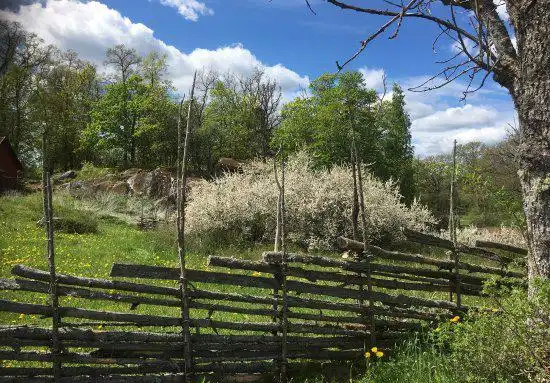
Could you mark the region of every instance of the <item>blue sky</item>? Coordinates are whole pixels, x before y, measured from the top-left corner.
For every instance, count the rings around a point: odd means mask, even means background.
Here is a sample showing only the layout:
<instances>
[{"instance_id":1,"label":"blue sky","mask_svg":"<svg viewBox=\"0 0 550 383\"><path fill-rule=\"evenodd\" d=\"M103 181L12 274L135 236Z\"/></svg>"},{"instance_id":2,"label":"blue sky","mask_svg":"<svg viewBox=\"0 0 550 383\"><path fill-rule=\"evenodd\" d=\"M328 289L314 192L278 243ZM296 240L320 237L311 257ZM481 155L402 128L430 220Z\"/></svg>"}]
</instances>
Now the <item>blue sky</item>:
<instances>
[{"instance_id":1,"label":"blue sky","mask_svg":"<svg viewBox=\"0 0 550 383\"><path fill-rule=\"evenodd\" d=\"M114 44L123 43L145 54L152 50L168 54L169 76L182 94L189 88L193 70L203 67L246 74L258 65L281 83L285 100L290 100L313 79L323 73L336 71L335 61L344 62L359 46L359 42L377 29L385 19L341 10L321 0L311 0L316 15L312 14L302 0L132 0L89 1L67 0L33 2L28 0L1 12L0 16L19 21L28 29L61 48L75 50L84 58L96 63L101 71L105 50ZM448 151L456 137L461 143L476 140L493 142L505 136L507 126L514 123L514 112L508 93L492 81L481 91L460 102L461 91L465 89L464 79L440 90L428 93L406 93L408 106L413 122L412 133L416 154L422 156ZM363 71L368 86L381 90L381 74L386 74L389 83L396 81L406 88L417 85L441 68L435 61L449 58L453 53L452 40L441 40L433 53L432 43L439 30L428 22L407 19L396 39L387 39L393 30L372 43L348 68Z\"/></svg>"}]
</instances>

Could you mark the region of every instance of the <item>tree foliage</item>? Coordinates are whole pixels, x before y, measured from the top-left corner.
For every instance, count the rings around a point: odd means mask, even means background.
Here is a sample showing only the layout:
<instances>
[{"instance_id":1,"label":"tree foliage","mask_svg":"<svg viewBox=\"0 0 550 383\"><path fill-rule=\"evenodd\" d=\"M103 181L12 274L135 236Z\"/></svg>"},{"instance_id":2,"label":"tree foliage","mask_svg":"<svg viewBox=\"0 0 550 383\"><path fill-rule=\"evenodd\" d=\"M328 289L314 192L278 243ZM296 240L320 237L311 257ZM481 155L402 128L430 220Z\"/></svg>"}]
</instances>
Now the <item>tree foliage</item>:
<instances>
[{"instance_id":1,"label":"tree foliage","mask_svg":"<svg viewBox=\"0 0 550 383\"><path fill-rule=\"evenodd\" d=\"M314 157L316 166L325 167L350 163L351 134L354 134L359 158L363 163L368 164L373 174L385 180L392 179L400 184L400 190L406 202L411 203L414 197L414 190L412 175L413 150L411 145L410 120L405 109L404 94L398 85L394 84L391 98L380 100L375 90L366 88L361 72L352 71L339 74L324 74L312 82L309 95L302 96L284 106L282 112L283 121L280 127L276 130L272 144L276 148L281 147L287 152L294 152L304 149Z\"/></svg>"},{"instance_id":2,"label":"tree foliage","mask_svg":"<svg viewBox=\"0 0 550 383\"><path fill-rule=\"evenodd\" d=\"M492 226L508 225L524 228L524 220L521 199L521 188L517 174L518 167L517 156L517 134L510 134L505 141L492 145L488 145L477 142L459 145L457 149L457 212L460 218L461 225ZM422 159L416 159L414 163L414 171L415 183L418 189L417 194L421 202L426 204L440 220L441 227L446 227L449 207L449 195L452 165L452 154L443 154Z\"/></svg>"}]
</instances>

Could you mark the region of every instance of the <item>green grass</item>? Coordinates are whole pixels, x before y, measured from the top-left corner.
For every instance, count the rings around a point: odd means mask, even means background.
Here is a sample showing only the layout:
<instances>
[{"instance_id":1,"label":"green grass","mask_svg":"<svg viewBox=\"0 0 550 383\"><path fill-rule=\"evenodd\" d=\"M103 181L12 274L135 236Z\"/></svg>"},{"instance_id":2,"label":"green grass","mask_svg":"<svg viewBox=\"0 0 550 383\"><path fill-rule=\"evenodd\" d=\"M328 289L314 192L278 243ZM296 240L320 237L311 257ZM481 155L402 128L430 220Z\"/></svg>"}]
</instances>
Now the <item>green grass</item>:
<instances>
[{"instance_id":1,"label":"green grass","mask_svg":"<svg viewBox=\"0 0 550 383\"><path fill-rule=\"evenodd\" d=\"M141 231L137 227L106 212L62 193L56 193L54 200L54 215L73 217L76 221L95 222L97 230L87 233L55 232L56 265L58 273L104 278L108 278L113 263L130 263L174 267L178 266L177 250L173 225L162 225L155 230ZM371 363L365 377L360 377L365 371L364 363L356 364L342 363L336 367L332 366L312 371L303 371L294 376L294 382L333 382L352 381L366 383L389 382L445 382L458 381L447 367L446 356L435 348L425 347L415 340L407 343L393 358L385 356L381 361ZM30 195L0 197L0 278L10 278L12 265L21 264L46 270L47 264L44 228L36 223L42 217L42 201L39 193ZM205 260L212 252L224 256L233 256L257 260L263 251L270 249L270 245L252 245L247 247L223 244L197 245L197 241L191 241L187 255L187 266L194 269L209 270ZM69 297L60 297L60 305L112 311L128 312L128 305L97 300L85 300ZM34 316L0 312L0 324L29 324L49 326L51 321ZM2 291L2 298L16 301L48 304L48 298L43 294ZM195 287L226 292L238 292L264 296L270 293L264 289L242 288L225 285L212 285L197 283ZM179 309L159 306L138 306L135 312L156 315L179 316ZM216 320L269 321L269 318L216 312L211 317ZM435 299L448 299L448 293L407 292L393 290L392 294L402 293ZM474 297L465 297L465 304L483 304L484 300ZM152 280L145 283L177 286L177 281L160 281ZM197 318L206 317L208 313L194 309L193 316ZM251 272L224 271L251 275ZM440 253L432 253L431 256L446 256ZM208 333L210 329L201 329L201 333ZM219 334L228 333L219 329ZM81 210L84 205L88 210Z\"/></svg>"}]
</instances>

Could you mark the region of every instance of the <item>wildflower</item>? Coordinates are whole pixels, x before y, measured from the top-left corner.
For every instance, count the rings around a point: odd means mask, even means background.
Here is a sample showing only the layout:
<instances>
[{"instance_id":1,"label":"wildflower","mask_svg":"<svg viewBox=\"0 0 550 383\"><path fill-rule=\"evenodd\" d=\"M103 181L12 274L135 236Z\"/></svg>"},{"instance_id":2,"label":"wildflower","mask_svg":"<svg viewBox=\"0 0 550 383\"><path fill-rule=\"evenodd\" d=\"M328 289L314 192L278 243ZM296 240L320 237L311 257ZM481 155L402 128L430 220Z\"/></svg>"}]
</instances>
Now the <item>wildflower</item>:
<instances>
[{"instance_id":1,"label":"wildflower","mask_svg":"<svg viewBox=\"0 0 550 383\"><path fill-rule=\"evenodd\" d=\"M24 319L25 317L25 313L24 315L23 313L19 315L19 319Z\"/></svg>"},{"instance_id":2,"label":"wildflower","mask_svg":"<svg viewBox=\"0 0 550 383\"><path fill-rule=\"evenodd\" d=\"M349 256L349 252L345 252L342 254L342 258L347 259Z\"/></svg>"},{"instance_id":3,"label":"wildflower","mask_svg":"<svg viewBox=\"0 0 550 383\"><path fill-rule=\"evenodd\" d=\"M364 355L366 359L369 359L371 357L371 353L369 352L365 352Z\"/></svg>"},{"instance_id":4,"label":"wildflower","mask_svg":"<svg viewBox=\"0 0 550 383\"><path fill-rule=\"evenodd\" d=\"M102 330L103 329L103 325L98 325L97 329L98 327L98 330Z\"/></svg>"},{"instance_id":5,"label":"wildflower","mask_svg":"<svg viewBox=\"0 0 550 383\"><path fill-rule=\"evenodd\" d=\"M456 323L459 322L460 318L459 316L454 316L454 317L450 319L451 324L452 323Z\"/></svg>"},{"instance_id":6,"label":"wildflower","mask_svg":"<svg viewBox=\"0 0 550 383\"><path fill-rule=\"evenodd\" d=\"M377 351L376 354L377 357L379 358L383 357L384 353L381 351Z\"/></svg>"},{"instance_id":7,"label":"wildflower","mask_svg":"<svg viewBox=\"0 0 550 383\"><path fill-rule=\"evenodd\" d=\"M262 275L260 272L255 271L255 272L252 273L252 276L258 277Z\"/></svg>"},{"instance_id":8,"label":"wildflower","mask_svg":"<svg viewBox=\"0 0 550 383\"><path fill-rule=\"evenodd\" d=\"M378 351L377 347L372 347L371 350L373 353L377 353Z\"/></svg>"}]
</instances>

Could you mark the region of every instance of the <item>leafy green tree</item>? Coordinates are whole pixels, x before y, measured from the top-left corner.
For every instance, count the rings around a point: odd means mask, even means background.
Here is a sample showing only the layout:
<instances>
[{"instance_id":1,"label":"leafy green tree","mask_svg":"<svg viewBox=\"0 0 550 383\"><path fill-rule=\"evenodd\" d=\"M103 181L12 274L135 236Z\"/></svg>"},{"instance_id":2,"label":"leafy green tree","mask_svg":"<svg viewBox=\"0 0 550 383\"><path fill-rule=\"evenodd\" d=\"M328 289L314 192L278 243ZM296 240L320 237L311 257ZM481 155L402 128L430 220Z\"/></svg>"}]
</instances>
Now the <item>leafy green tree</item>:
<instances>
[{"instance_id":1,"label":"leafy green tree","mask_svg":"<svg viewBox=\"0 0 550 383\"><path fill-rule=\"evenodd\" d=\"M107 51L107 63L113 65L116 70L115 82L106 85L101 99L95 104L91 114L91 120L81 138L82 145L87 154L87 159L95 162L127 167L132 166L152 167L162 165L173 165L175 161L177 130L177 105L170 95L174 91L171 83L163 78L167 72L166 57L153 52L142 59L135 51L122 46L115 46Z\"/></svg>"},{"instance_id":2,"label":"leafy green tree","mask_svg":"<svg viewBox=\"0 0 550 383\"><path fill-rule=\"evenodd\" d=\"M401 88L398 84L394 84L392 90L392 96L391 100L383 102L382 111L378 117L382 128L384 151L384 179L390 178L395 180L399 183L400 191L406 203L410 204L414 200L415 186L413 172L413 148L411 142L411 132L410 134L411 123L410 118L405 108L405 96Z\"/></svg>"},{"instance_id":3,"label":"leafy green tree","mask_svg":"<svg viewBox=\"0 0 550 383\"><path fill-rule=\"evenodd\" d=\"M44 69L37 80L35 91L32 98L33 106L32 115L33 121L43 121L48 132L48 158L53 169L66 169L78 167L81 162L81 154L79 150L79 139L82 131L89 121L90 113L93 103L99 98L99 83L95 67L87 62L80 60L74 51L57 52L51 65Z\"/></svg>"},{"instance_id":4,"label":"leafy green tree","mask_svg":"<svg viewBox=\"0 0 550 383\"><path fill-rule=\"evenodd\" d=\"M513 134L503 141L493 145L488 145L477 142L457 146L457 211L462 225L490 226L511 225L523 228L524 222L521 199L521 188L517 174L518 165L517 158L517 135ZM441 227L447 227L452 158L450 153L414 160L415 183L417 187L416 196L433 211L435 216L440 219Z\"/></svg>"},{"instance_id":5,"label":"leafy green tree","mask_svg":"<svg viewBox=\"0 0 550 383\"><path fill-rule=\"evenodd\" d=\"M208 172L212 174L212 165L221 157L229 157L241 160L245 160L260 157L264 159L270 155L270 142L275 128L279 123L279 105L281 97L280 88L276 82L266 77L262 70L257 69L251 75L243 76L228 74L213 81L213 76L207 76L203 84L208 84L210 102L206 105L198 100L196 116L199 116L195 148L200 148L207 158Z\"/></svg>"},{"instance_id":6,"label":"leafy green tree","mask_svg":"<svg viewBox=\"0 0 550 383\"><path fill-rule=\"evenodd\" d=\"M105 87L105 92L99 101L95 104L91 114L91 121L84 132L82 138L83 147L94 162L112 165L120 165L127 166L135 163L136 145L137 140L136 132L139 119L143 113L146 96L146 87L140 75L131 75L125 83L121 82L110 84Z\"/></svg>"},{"instance_id":7,"label":"leafy green tree","mask_svg":"<svg viewBox=\"0 0 550 383\"><path fill-rule=\"evenodd\" d=\"M35 83L42 72L52 65L52 57L53 47L45 45L39 37L25 31L16 23L4 21L0 21L0 32L2 37L0 44L0 53L2 57L2 72L0 76L0 135L8 137L12 146L25 165L26 170L36 164L38 142L38 138L43 127L40 121L33 120L31 113L33 107L32 98L36 91Z\"/></svg>"},{"instance_id":8,"label":"leafy green tree","mask_svg":"<svg viewBox=\"0 0 550 383\"><path fill-rule=\"evenodd\" d=\"M301 97L285 105L282 112L283 119L280 127L276 130L272 144L274 148L282 147L286 152L293 152L305 149L314 157L316 166L331 166L337 164L350 163L350 135L352 130L356 136L358 155L363 162L369 164L376 164L379 160L380 149L379 145L381 133L375 122L375 106L377 99L375 91L366 88L361 73L357 72L345 72L339 75L325 74L312 82L310 86L311 96Z\"/></svg>"}]
</instances>

